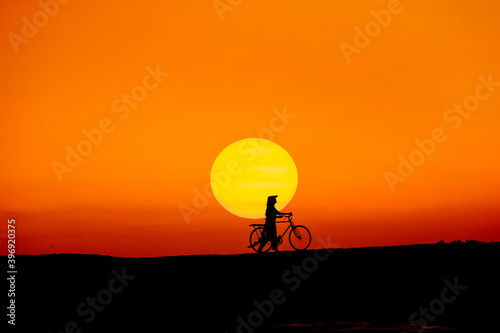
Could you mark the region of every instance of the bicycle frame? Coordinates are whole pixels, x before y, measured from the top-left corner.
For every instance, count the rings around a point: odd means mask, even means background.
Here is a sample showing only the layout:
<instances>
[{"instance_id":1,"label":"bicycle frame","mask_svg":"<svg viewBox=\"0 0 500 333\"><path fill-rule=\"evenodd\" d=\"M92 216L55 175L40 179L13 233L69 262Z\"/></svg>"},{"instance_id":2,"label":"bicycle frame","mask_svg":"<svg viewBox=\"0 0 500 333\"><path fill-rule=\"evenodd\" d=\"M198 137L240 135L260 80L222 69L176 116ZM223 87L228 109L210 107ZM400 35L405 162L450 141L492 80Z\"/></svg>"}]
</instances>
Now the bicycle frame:
<instances>
[{"instance_id":1,"label":"bicycle frame","mask_svg":"<svg viewBox=\"0 0 500 333\"><path fill-rule=\"evenodd\" d=\"M282 217L284 218L282 219L284 220L276 221L276 223L289 223L289 224L284 232L280 235L277 237L282 237L287 233L289 229L295 227L291 216Z\"/></svg>"},{"instance_id":2,"label":"bicycle frame","mask_svg":"<svg viewBox=\"0 0 500 333\"><path fill-rule=\"evenodd\" d=\"M289 223L289 224L285 230L281 235L277 235L277 237L284 237L284 236L288 231L291 227L292 229L296 226L294 224L291 216L286 216L281 220L277 220L276 223ZM251 226L255 227L253 228L255 229L261 227L262 227L266 224L252 224Z\"/></svg>"}]
</instances>

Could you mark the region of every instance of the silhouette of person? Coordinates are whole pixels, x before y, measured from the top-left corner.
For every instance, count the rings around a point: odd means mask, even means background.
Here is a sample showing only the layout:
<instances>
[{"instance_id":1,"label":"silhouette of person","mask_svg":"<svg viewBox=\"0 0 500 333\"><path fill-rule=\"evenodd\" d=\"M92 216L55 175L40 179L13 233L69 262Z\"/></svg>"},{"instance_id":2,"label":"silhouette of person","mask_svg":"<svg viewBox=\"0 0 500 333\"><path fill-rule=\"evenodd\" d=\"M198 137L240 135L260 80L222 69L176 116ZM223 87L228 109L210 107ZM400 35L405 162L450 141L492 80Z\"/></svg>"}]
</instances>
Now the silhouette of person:
<instances>
[{"instance_id":1,"label":"silhouette of person","mask_svg":"<svg viewBox=\"0 0 500 333\"><path fill-rule=\"evenodd\" d=\"M271 247L275 252L279 252L277 248L277 237L276 218L283 216L289 216L293 213L285 213L279 212L275 207L277 194L272 196L268 196L267 203L266 214L266 221L264 226L259 248L258 247L258 252L261 252L266 243L269 241L271 242Z\"/></svg>"}]
</instances>

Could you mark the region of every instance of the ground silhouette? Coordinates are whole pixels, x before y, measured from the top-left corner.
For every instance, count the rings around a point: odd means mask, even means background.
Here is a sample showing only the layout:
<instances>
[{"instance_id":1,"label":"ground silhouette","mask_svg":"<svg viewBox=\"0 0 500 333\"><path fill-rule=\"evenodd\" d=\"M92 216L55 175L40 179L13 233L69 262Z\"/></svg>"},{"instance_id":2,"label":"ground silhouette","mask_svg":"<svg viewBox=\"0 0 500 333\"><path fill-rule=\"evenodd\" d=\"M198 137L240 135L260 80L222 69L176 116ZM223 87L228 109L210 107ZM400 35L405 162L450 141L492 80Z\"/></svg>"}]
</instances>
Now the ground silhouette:
<instances>
[{"instance_id":1,"label":"ground silhouette","mask_svg":"<svg viewBox=\"0 0 500 333\"><path fill-rule=\"evenodd\" d=\"M16 329L25 332L152 332L161 331L184 332L339 332L353 329L357 332L381 332L418 331L415 327L409 325L409 317L416 312L415 320L423 320L418 309L433 307L438 314L426 323L436 331L450 328L460 332L499 331L500 296L498 262L500 255L500 243L467 242L459 243L362 248L256 254L183 256L150 258L123 258L95 255L61 254L17 257L18 272L16 284ZM467 287L454 291L442 292L447 286L446 281Z\"/></svg>"}]
</instances>

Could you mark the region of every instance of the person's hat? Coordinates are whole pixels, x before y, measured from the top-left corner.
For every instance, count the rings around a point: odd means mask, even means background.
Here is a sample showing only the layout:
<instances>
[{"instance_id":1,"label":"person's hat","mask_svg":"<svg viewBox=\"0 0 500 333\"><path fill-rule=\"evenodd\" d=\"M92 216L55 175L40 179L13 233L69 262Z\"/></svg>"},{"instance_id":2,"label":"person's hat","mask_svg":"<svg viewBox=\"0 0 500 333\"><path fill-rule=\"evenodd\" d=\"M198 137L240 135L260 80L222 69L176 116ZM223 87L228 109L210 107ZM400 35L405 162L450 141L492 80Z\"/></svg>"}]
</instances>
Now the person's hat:
<instances>
[{"instance_id":1,"label":"person's hat","mask_svg":"<svg viewBox=\"0 0 500 333\"><path fill-rule=\"evenodd\" d=\"M268 206L277 202L276 197L278 196L276 195L271 195L273 196L268 196L267 203Z\"/></svg>"}]
</instances>

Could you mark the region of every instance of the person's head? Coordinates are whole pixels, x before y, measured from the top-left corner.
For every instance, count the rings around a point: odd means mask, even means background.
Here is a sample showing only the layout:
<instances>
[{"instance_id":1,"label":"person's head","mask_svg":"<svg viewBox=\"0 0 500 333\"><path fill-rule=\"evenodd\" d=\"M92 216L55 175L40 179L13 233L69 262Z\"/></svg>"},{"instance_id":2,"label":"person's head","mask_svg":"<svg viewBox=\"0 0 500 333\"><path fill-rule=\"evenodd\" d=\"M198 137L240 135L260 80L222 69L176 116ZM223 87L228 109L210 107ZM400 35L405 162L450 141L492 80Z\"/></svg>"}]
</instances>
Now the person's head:
<instances>
[{"instance_id":1,"label":"person's head","mask_svg":"<svg viewBox=\"0 0 500 333\"><path fill-rule=\"evenodd\" d=\"M267 206L271 206L275 204L276 204L277 200L276 199L277 195L272 195L274 196L268 196L267 202Z\"/></svg>"}]
</instances>

